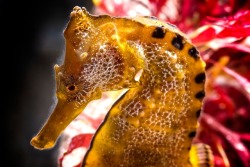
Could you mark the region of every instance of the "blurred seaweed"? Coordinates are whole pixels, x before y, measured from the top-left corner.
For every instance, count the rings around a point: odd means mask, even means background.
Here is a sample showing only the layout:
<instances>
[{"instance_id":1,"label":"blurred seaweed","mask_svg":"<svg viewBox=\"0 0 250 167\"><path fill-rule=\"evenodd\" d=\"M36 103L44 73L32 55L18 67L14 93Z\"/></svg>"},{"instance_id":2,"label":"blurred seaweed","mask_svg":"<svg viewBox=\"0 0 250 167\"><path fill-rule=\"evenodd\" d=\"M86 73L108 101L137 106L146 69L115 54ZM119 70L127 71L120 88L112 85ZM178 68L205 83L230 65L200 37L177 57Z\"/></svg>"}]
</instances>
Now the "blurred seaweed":
<instances>
[{"instance_id":1,"label":"blurred seaweed","mask_svg":"<svg viewBox=\"0 0 250 167\"><path fill-rule=\"evenodd\" d=\"M176 25L179 29L187 34L187 35L197 47L203 59L206 63L206 95L202 112L199 120L200 126L197 134L194 143L205 143L211 146L214 156L215 167L250 167L250 65L250 1L236 0L143 0L94 0L95 7L94 12L97 14L107 14L115 16L125 16L146 15L153 16ZM117 95L110 94L104 96L98 103L99 106L103 104L103 111L95 111L96 104L92 104L88 106L89 113L85 112L79 117L68 127L64 133L64 139L62 143L59 161L60 166L75 162L73 166L81 166L81 161L92 136L108 109L108 104L113 104L108 99L115 99Z\"/></svg>"}]
</instances>

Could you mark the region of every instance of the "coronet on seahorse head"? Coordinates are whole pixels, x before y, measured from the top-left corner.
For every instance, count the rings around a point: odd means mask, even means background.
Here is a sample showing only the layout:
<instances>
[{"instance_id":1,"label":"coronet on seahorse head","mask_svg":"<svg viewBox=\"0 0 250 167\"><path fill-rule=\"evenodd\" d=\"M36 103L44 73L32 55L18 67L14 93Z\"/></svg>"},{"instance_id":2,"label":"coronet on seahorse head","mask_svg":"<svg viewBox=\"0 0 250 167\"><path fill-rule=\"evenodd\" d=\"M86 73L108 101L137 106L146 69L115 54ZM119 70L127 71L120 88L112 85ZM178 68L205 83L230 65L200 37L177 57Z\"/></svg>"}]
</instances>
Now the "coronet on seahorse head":
<instances>
[{"instance_id":1,"label":"coronet on seahorse head","mask_svg":"<svg viewBox=\"0 0 250 167\"><path fill-rule=\"evenodd\" d=\"M56 91L58 101L51 115L41 130L31 141L31 145L38 149L47 149L53 147L57 139L70 122L79 115L90 101L100 98L103 91L116 90L125 88L134 87L138 84L135 78L136 74L142 69L144 62L143 57L138 57L131 48L127 45L127 41L121 38L121 32L118 32L116 25L112 22L113 18L107 15L97 16L90 15L85 8L75 7L71 14L70 20L64 32L66 49L64 63L61 65L55 65L56 81L57 86Z\"/></svg>"}]
</instances>

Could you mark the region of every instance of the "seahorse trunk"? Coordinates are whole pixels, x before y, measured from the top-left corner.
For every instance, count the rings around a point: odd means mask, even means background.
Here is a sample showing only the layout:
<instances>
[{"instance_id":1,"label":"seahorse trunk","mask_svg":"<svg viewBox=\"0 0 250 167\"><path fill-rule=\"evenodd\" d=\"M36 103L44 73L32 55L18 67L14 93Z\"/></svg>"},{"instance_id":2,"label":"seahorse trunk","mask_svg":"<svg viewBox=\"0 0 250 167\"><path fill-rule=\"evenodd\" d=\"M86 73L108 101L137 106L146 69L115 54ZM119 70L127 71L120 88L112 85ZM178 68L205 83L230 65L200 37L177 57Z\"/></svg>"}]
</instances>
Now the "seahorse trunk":
<instances>
[{"instance_id":1,"label":"seahorse trunk","mask_svg":"<svg viewBox=\"0 0 250 167\"><path fill-rule=\"evenodd\" d=\"M202 99L204 96L204 83L205 81L204 64L194 46L178 30L171 26L148 18L139 17L133 20L126 20L116 19L110 20L116 27L120 39L126 39L126 45L134 49L134 53L139 57L144 57L145 64L139 81L140 85L131 89L114 104L100 127L95 134L90 147L84 159L83 164L84 167L104 167L108 166L117 167L127 166L132 167L139 166L143 167L145 166L164 167L168 166L175 167L186 167L191 166L189 159L189 150L197 128L197 113L201 111ZM135 28L129 31L125 31L127 27L135 27L137 26L141 28ZM121 41L120 45L124 45Z\"/></svg>"}]
</instances>

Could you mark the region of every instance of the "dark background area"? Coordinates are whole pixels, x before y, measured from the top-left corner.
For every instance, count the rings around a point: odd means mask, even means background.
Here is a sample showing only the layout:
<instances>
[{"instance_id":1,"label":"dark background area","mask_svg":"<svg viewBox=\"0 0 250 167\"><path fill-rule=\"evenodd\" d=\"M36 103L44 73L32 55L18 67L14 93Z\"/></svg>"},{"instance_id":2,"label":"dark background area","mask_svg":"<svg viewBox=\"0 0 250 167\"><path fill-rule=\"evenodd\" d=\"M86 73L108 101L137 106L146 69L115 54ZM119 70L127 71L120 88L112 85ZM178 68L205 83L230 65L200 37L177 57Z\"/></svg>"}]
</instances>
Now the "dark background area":
<instances>
[{"instance_id":1,"label":"dark background area","mask_svg":"<svg viewBox=\"0 0 250 167\"><path fill-rule=\"evenodd\" d=\"M61 63L64 57L64 44L63 31L66 25L69 20L69 16L74 6L85 6L91 13L92 5L92 0L51 0L33 1L29 2L25 1L4 1L0 0L0 13L1 21L0 26L1 38L1 93L2 97L1 104L2 121L1 121L3 132L2 137L2 150L3 163L8 164L5 166L32 167L53 167L57 166L57 144L53 149L41 151L34 149L30 144L31 139L40 129L48 117L55 101L55 94L54 65Z\"/></svg>"}]
</instances>

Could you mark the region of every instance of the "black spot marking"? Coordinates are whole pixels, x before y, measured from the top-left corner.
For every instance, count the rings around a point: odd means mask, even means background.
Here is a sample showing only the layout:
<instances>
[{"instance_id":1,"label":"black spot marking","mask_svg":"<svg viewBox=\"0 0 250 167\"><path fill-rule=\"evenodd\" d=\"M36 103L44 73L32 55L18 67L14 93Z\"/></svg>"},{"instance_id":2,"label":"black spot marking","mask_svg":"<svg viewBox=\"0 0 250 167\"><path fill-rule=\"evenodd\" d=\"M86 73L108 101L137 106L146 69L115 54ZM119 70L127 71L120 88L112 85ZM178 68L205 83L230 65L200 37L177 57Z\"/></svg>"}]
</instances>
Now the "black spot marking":
<instances>
[{"instance_id":1,"label":"black spot marking","mask_svg":"<svg viewBox=\"0 0 250 167\"><path fill-rule=\"evenodd\" d=\"M193 131L189 133L189 137L191 138L195 137L196 133L196 131Z\"/></svg>"},{"instance_id":2,"label":"black spot marking","mask_svg":"<svg viewBox=\"0 0 250 167\"><path fill-rule=\"evenodd\" d=\"M157 38L164 38L165 34L166 33L164 28L162 27L156 27L152 34L152 37Z\"/></svg>"},{"instance_id":3,"label":"black spot marking","mask_svg":"<svg viewBox=\"0 0 250 167\"><path fill-rule=\"evenodd\" d=\"M198 92L195 96L196 98L200 99L205 97L205 92L203 91Z\"/></svg>"},{"instance_id":4,"label":"black spot marking","mask_svg":"<svg viewBox=\"0 0 250 167\"><path fill-rule=\"evenodd\" d=\"M205 73L202 73L198 74L195 78L195 82L198 83L204 83L205 81L206 76Z\"/></svg>"},{"instance_id":5,"label":"black spot marking","mask_svg":"<svg viewBox=\"0 0 250 167\"><path fill-rule=\"evenodd\" d=\"M195 59L198 59L199 57L199 53L194 46L193 48L192 48L188 50L188 54Z\"/></svg>"},{"instance_id":6,"label":"black spot marking","mask_svg":"<svg viewBox=\"0 0 250 167\"><path fill-rule=\"evenodd\" d=\"M201 113L201 110L197 110L199 111L196 111L196 117L199 118Z\"/></svg>"},{"instance_id":7,"label":"black spot marking","mask_svg":"<svg viewBox=\"0 0 250 167\"><path fill-rule=\"evenodd\" d=\"M188 150L188 151L192 149L191 148L189 145Z\"/></svg>"},{"instance_id":8,"label":"black spot marking","mask_svg":"<svg viewBox=\"0 0 250 167\"><path fill-rule=\"evenodd\" d=\"M177 36L174 38L173 37L172 44L173 46L180 50L182 50L184 46L183 39L183 37L179 35L175 35Z\"/></svg>"}]
</instances>

